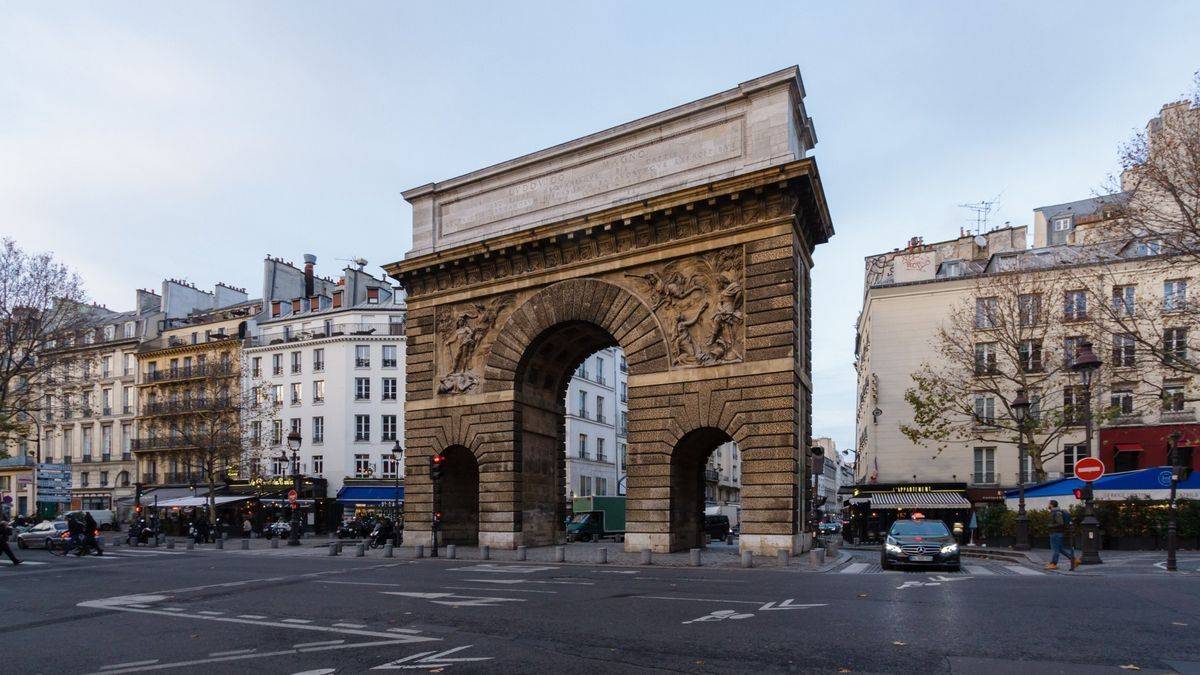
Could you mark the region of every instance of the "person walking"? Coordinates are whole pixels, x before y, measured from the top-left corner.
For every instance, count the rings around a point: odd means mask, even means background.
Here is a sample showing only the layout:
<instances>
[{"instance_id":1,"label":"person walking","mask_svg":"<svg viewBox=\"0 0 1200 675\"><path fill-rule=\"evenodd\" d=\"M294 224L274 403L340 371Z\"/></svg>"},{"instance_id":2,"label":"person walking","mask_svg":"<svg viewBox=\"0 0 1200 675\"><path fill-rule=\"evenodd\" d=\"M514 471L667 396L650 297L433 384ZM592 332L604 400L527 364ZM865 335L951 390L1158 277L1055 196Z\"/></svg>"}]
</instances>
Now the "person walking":
<instances>
[{"instance_id":1,"label":"person walking","mask_svg":"<svg viewBox=\"0 0 1200 675\"><path fill-rule=\"evenodd\" d=\"M95 549L97 555L102 555L103 551L100 545L98 536L99 526L90 512L85 512L84 521L84 537L85 553L88 546Z\"/></svg>"},{"instance_id":2,"label":"person walking","mask_svg":"<svg viewBox=\"0 0 1200 675\"><path fill-rule=\"evenodd\" d=\"M11 538L13 530L8 520L0 520L0 553L6 554L12 563L14 567L22 563L16 556L9 544L9 539Z\"/></svg>"},{"instance_id":3,"label":"person walking","mask_svg":"<svg viewBox=\"0 0 1200 675\"><path fill-rule=\"evenodd\" d=\"M1046 569L1057 569L1060 553L1068 558L1071 572L1075 570L1078 564L1073 548L1066 548L1065 539L1070 523L1070 516L1068 512L1060 508L1057 500L1050 500L1050 543L1052 554L1051 561L1046 565Z\"/></svg>"},{"instance_id":4,"label":"person walking","mask_svg":"<svg viewBox=\"0 0 1200 675\"><path fill-rule=\"evenodd\" d=\"M242 524L242 535L245 540L251 538L252 528L252 524L249 518L245 518Z\"/></svg>"}]
</instances>

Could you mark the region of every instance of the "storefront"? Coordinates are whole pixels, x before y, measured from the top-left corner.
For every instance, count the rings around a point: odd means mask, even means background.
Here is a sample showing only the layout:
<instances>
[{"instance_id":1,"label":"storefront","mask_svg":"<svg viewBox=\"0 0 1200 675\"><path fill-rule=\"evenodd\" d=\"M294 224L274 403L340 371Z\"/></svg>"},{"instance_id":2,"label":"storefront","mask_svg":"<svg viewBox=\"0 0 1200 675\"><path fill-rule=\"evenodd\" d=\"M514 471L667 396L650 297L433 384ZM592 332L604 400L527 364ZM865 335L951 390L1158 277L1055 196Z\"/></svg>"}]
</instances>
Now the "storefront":
<instances>
[{"instance_id":1,"label":"storefront","mask_svg":"<svg viewBox=\"0 0 1200 675\"><path fill-rule=\"evenodd\" d=\"M364 520L384 517L402 520L402 513L404 497L404 485L397 488L394 482L382 481L356 481L352 483L348 480L346 485L339 490L336 501L342 506L343 519L347 520L351 519Z\"/></svg>"},{"instance_id":2,"label":"storefront","mask_svg":"<svg viewBox=\"0 0 1200 675\"><path fill-rule=\"evenodd\" d=\"M1100 429L1099 459L1104 463L1106 471L1110 473L1125 472L1154 467L1169 465L1168 452L1169 436L1177 431L1181 437L1179 444L1189 459L1193 469L1200 469L1200 454L1192 450L1200 444L1200 425L1185 425L1123 426Z\"/></svg>"},{"instance_id":3,"label":"storefront","mask_svg":"<svg viewBox=\"0 0 1200 675\"><path fill-rule=\"evenodd\" d=\"M845 497L849 512L849 523L842 534L847 540L863 542L881 542L895 520L909 518L915 513L921 513L928 519L942 520L952 531L957 523L966 531L971 519L972 506L967 497L967 485L960 483L933 483L929 484L871 484L842 487L838 492Z\"/></svg>"}]
</instances>

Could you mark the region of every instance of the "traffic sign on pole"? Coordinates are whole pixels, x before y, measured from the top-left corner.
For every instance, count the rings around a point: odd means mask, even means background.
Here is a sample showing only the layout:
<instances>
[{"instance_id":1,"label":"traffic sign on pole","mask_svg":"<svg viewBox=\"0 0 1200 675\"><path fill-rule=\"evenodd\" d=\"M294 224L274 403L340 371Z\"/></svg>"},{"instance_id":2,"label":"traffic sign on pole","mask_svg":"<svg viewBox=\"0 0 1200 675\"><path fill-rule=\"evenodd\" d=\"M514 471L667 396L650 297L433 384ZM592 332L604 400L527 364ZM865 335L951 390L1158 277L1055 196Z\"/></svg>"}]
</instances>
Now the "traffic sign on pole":
<instances>
[{"instance_id":1,"label":"traffic sign on pole","mask_svg":"<svg viewBox=\"0 0 1200 675\"><path fill-rule=\"evenodd\" d=\"M1076 462L1074 466L1075 477L1083 481L1092 482L1101 478L1105 472L1105 468L1103 462L1097 458L1089 457L1084 457Z\"/></svg>"}]
</instances>

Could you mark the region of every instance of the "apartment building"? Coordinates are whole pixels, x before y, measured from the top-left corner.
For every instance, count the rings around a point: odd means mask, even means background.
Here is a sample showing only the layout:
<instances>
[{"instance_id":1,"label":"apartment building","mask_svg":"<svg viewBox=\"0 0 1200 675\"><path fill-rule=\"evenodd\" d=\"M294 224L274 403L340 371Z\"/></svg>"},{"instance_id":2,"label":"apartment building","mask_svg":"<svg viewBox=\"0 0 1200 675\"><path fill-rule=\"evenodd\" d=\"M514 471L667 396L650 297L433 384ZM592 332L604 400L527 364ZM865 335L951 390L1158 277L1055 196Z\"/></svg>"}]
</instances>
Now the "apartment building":
<instances>
[{"instance_id":1,"label":"apartment building","mask_svg":"<svg viewBox=\"0 0 1200 675\"><path fill-rule=\"evenodd\" d=\"M401 292L386 282L363 271L362 266L344 268L336 281L315 275L316 256L306 255L302 274L279 259L267 258L264 293L288 298L269 301L266 314L257 323L257 333L244 341L246 388L258 388L275 406L270 419L250 422L250 437L265 459L260 471L267 480L289 476L288 462L279 460L289 433L300 434L299 473L326 483L329 498L336 495L345 511L389 510L395 498L394 480L403 477L403 460L392 449L404 443L405 349L406 306ZM282 278L302 279L303 286L289 290L278 282Z\"/></svg>"},{"instance_id":2,"label":"apartment building","mask_svg":"<svg viewBox=\"0 0 1200 675\"><path fill-rule=\"evenodd\" d=\"M566 402L566 458L565 477L568 496L625 495L627 444L626 440L628 391L627 380L627 365L623 352L618 348L608 348L592 355L579 366L568 386Z\"/></svg>"}]
</instances>

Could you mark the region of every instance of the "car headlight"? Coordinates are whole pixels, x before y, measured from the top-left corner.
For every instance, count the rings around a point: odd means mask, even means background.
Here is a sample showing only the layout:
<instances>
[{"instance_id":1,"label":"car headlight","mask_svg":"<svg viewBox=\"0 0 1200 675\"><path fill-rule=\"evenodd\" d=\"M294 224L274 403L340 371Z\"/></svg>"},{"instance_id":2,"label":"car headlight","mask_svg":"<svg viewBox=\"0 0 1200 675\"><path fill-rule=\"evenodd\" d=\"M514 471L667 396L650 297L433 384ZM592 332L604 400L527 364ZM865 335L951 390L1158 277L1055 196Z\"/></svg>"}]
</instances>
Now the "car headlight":
<instances>
[{"instance_id":1,"label":"car headlight","mask_svg":"<svg viewBox=\"0 0 1200 675\"><path fill-rule=\"evenodd\" d=\"M903 552L901 548L892 537L889 536L885 541L885 549L888 553L892 553L899 554Z\"/></svg>"},{"instance_id":2,"label":"car headlight","mask_svg":"<svg viewBox=\"0 0 1200 675\"><path fill-rule=\"evenodd\" d=\"M954 543L951 543L941 547L940 552L943 554L952 554L958 552L958 544Z\"/></svg>"}]
</instances>

